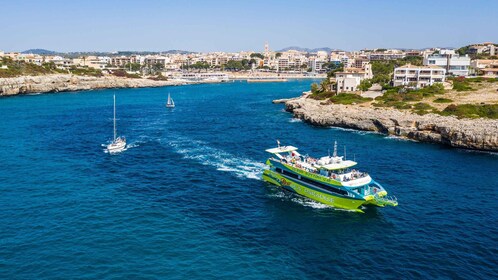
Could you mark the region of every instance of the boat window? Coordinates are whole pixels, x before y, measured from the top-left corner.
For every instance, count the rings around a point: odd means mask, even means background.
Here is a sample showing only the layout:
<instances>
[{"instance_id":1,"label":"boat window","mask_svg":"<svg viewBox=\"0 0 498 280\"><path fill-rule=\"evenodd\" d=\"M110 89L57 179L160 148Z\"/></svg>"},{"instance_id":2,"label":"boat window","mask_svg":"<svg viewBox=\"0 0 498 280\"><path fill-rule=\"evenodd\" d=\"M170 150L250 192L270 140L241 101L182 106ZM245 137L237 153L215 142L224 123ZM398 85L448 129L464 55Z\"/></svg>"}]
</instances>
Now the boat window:
<instances>
[{"instance_id":1,"label":"boat window","mask_svg":"<svg viewBox=\"0 0 498 280\"><path fill-rule=\"evenodd\" d=\"M340 189L335 188L325 184L320 183L305 177L302 177L301 180L309 184L326 190L332 192L343 195L348 195L348 192Z\"/></svg>"},{"instance_id":2,"label":"boat window","mask_svg":"<svg viewBox=\"0 0 498 280\"><path fill-rule=\"evenodd\" d=\"M288 176L294 178L298 179L298 175L295 174L287 171L285 170L283 170L283 174Z\"/></svg>"}]
</instances>

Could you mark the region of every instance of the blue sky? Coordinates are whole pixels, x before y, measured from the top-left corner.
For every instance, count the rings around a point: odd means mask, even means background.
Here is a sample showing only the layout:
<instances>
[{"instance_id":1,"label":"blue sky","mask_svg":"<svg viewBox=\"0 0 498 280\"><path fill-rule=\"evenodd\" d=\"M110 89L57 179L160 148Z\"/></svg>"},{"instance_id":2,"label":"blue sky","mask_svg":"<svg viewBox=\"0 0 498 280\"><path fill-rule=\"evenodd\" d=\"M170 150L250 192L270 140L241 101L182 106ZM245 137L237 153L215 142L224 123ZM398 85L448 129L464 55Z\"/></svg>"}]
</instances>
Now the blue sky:
<instances>
[{"instance_id":1,"label":"blue sky","mask_svg":"<svg viewBox=\"0 0 498 280\"><path fill-rule=\"evenodd\" d=\"M349 50L368 48L420 48L436 46L457 47L471 43L487 41L498 42L498 0L462 1L458 0L446 1L407 1L403 0L391 1L378 0L320 1L316 0L286 1L257 0L249 1L208 1L102 0L67 0L63 1L49 0L19 0L11 1L1 0L0 5L0 50L9 51L42 48L59 51L70 51L163 50L178 49L196 51L231 51L248 50L261 51L265 41L269 42L270 48L275 50L289 46L316 47L328 47Z\"/></svg>"}]
</instances>

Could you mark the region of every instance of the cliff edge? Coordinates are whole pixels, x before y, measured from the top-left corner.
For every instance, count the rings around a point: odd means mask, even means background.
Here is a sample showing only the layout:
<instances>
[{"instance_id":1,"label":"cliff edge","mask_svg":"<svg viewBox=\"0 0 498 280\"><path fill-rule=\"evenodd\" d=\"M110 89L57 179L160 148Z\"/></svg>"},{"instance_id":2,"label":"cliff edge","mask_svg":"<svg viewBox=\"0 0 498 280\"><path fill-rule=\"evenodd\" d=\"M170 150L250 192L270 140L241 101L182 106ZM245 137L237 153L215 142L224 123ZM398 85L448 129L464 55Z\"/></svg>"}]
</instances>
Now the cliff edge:
<instances>
[{"instance_id":1,"label":"cliff edge","mask_svg":"<svg viewBox=\"0 0 498 280\"><path fill-rule=\"evenodd\" d=\"M169 81L158 81L147 79L136 79L111 76L96 77L88 76L79 76L68 74L56 74L54 75L32 76L25 76L10 78L0 78L0 96L7 96L20 94L72 91L113 88L126 88L149 87L155 87L171 85L177 85L180 83Z\"/></svg>"},{"instance_id":2,"label":"cliff edge","mask_svg":"<svg viewBox=\"0 0 498 280\"><path fill-rule=\"evenodd\" d=\"M304 97L296 99L285 101L286 110L293 113L294 117L301 119L308 123L319 126L332 126L384 133L424 142L439 143L448 145L453 147L498 152L498 120L486 119L459 119L449 116L442 116L434 114L419 115L394 109L375 108L363 107L355 105L325 104L320 101Z\"/></svg>"}]
</instances>

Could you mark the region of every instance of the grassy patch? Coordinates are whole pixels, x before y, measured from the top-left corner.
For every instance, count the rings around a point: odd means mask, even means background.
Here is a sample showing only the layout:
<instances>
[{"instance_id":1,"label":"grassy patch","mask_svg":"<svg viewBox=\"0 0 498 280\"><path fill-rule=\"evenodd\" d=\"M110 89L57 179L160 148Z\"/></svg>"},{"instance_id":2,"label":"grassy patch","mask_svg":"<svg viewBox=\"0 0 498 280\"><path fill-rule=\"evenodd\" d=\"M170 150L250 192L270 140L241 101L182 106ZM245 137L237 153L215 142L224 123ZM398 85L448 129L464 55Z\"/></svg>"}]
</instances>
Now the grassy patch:
<instances>
[{"instance_id":1,"label":"grassy patch","mask_svg":"<svg viewBox=\"0 0 498 280\"><path fill-rule=\"evenodd\" d=\"M371 101L374 99L370 98L366 98L356 94L340 93L340 94L330 97L330 100L334 103L339 104L343 104L347 105L355 103L357 104Z\"/></svg>"},{"instance_id":2,"label":"grassy patch","mask_svg":"<svg viewBox=\"0 0 498 280\"><path fill-rule=\"evenodd\" d=\"M453 102L453 100L446 98L438 98L433 101L435 103L449 103Z\"/></svg>"},{"instance_id":3,"label":"grassy patch","mask_svg":"<svg viewBox=\"0 0 498 280\"><path fill-rule=\"evenodd\" d=\"M443 115L453 115L459 118L477 118L481 117L485 118L498 119L498 104L488 104L484 105L472 104L467 104L457 105L451 104L444 109L440 114Z\"/></svg>"},{"instance_id":4,"label":"grassy patch","mask_svg":"<svg viewBox=\"0 0 498 280\"><path fill-rule=\"evenodd\" d=\"M424 115L430 113L434 113L434 112L438 113L437 109L433 107L426 103L425 103L420 102L413 105L413 112L420 115Z\"/></svg>"},{"instance_id":5,"label":"grassy patch","mask_svg":"<svg viewBox=\"0 0 498 280\"><path fill-rule=\"evenodd\" d=\"M336 93L335 92L325 91L323 92L319 92L313 93L308 97L310 98L318 100L321 100L328 99L336 95Z\"/></svg>"},{"instance_id":6,"label":"grassy patch","mask_svg":"<svg viewBox=\"0 0 498 280\"><path fill-rule=\"evenodd\" d=\"M376 98L375 100L378 101L375 106L382 107L394 107L400 109L408 109L412 106L407 106L404 102L411 102L422 101L425 97L429 97L433 96L437 94L444 94L444 87L440 84L434 84L434 85L419 89L414 90L410 89L396 88L392 88L386 91L383 95Z\"/></svg>"},{"instance_id":7,"label":"grassy patch","mask_svg":"<svg viewBox=\"0 0 498 280\"><path fill-rule=\"evenodd\" d=\"M451 78L449 79L453 81L453 89L460 92L463 91L469 91L473 90L472 86L470 84L469 79L466 79L462 77L458 77L456 78Z\"/></svg>"}]
</instances>

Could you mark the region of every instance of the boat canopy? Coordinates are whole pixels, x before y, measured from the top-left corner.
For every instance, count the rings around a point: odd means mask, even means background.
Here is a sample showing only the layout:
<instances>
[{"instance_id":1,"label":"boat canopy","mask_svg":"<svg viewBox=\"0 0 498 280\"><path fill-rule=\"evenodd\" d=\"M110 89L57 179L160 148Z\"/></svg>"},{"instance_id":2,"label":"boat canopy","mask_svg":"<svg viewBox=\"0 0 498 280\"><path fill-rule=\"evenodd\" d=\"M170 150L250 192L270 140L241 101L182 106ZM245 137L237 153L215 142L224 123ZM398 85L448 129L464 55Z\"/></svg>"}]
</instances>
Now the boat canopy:
<instances>
[{"instance_id":1,"label":"boat canopy","mask_svg":"<svg viewBox=\"0 0 498 280\"><path fill-rule=\"evenodd\" d=\"M296 151L298 148L291 146L280 146L280 147L269 149L266 150L266 152L273 154L277 154L281 153L290 152Z\"/></svg>"},{"instance_id":2,"label":"boat canopy","mask_svg":"<svg viewBox=\"0 0 498 280\"><path fill-rule=\"evenodd\" d=\"M350 160L343 160L338 162L327 164L320 167L327 170L336 170L348 168L354 166L358 163Z\"/></svg>"}]
</instances>

